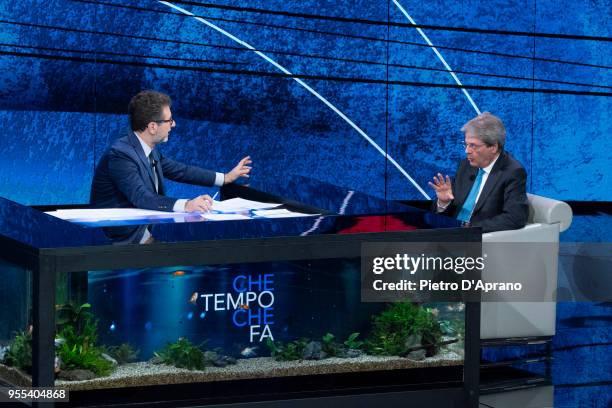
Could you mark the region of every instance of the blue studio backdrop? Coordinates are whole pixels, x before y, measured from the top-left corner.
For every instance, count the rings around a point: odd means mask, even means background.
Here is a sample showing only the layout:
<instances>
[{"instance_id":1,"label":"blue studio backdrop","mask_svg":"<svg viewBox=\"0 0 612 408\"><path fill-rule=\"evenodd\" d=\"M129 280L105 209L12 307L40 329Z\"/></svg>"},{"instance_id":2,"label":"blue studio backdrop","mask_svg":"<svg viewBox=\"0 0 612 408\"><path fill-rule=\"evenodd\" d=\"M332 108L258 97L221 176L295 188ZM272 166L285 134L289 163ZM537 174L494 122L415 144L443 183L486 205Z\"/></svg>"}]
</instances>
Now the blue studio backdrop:
<instances>
[{"instance_id":1,"label":"blue studio backdrop","mask_svg":"<svg viewBox=\"0 0 612 408\"><path fill-rule=\"evenodd\" d=\"M1 0L0 5L0 124L4 134L0 141L0 195L25 204L87 204L90 184L97 161L111 142L128 130L127 103L142 88L166 92L174 99L173 114L177 124L163 150L171 158L225 172L247 153L254 159L253 178L264 173L278 178L295 173L389 199L423 199L434 194L426 184L436 172L454 173L458 160L463 157L461 126L480 111L489 111L501 117L508 130L507 149L524 164L529 174L528 191L563 200L612 201L611 152L609 145L612 79L611 1L578 0L571 3L548 0L457 1L359 0L251 1L57 0ZM168 194L188 198L202 192L199 187L171 184Z\"/></svg>"}]
</instances>

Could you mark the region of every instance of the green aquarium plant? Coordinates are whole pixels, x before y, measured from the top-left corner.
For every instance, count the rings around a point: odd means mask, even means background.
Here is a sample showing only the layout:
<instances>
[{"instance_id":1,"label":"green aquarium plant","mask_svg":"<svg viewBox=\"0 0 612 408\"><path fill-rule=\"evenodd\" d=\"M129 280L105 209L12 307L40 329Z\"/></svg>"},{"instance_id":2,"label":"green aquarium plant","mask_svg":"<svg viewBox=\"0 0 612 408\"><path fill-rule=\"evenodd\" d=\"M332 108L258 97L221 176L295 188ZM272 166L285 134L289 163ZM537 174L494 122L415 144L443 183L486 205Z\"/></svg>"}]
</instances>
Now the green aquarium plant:
<instances>
[{"instance_id":1,"label":"green aquarium plant","mask_svg":"<svg viewBox=\"0 0 612 408\"><path fill-rule=\"evenodd\" d=\"M182 337L173 343L169 343L161 350L153 354L159 358L162 363L175 366L181 368L186 368L190 370L203 370L206 365L204 353L187 339Z\"/></svg>"},{"instance_id":2,"label":"green aquarium plant","mask_svg":"<svg viewBox=\"0 0 612 408\"><path fill-rule=\"evenodd\" d=\"M302 360L303 358L302 356L305 348L308 343L308 339L302 338L295 340L285 344L279 341L274 341L268 338L266 341L266 344L270 351L272 357L279 361L287 361Z\"/></svg>"},{"instance_id":3,"label":"green aquarium plant","mask_svg":"<svg viewBox=\"0 0 612 408\"><path fill-rule=\"evenodd\" d=\"M32 336L31 331L22 331L24 332L17 333L14 339L12 340L4 357L3 363L7 365L19 368L27 372L31 372L32 360Z\"/></svg>"},{"instance_id":4,"label":"green aquarium plant","mask_svg":"<svg viewBox=\"0 0 612 408\"><path fill-rule=\"evenodd\" d=\"M66 303L68 304L56 305L56 326L59 332L65 327L70 326L74 328L77 333L81 333L85 328L84 326L88 323L94 321L94 317L90 310L92 304L86 303L79 305L72 303Z\"/></svg>"},{"instance_id":5,"label":"green aquarium plant","mask_svg":"<svg viewBox=\"0 0 612 408\"><path fill-rule=\"evenodd\" d=\"M114 368L113 363L102 357L102 350L98 347L93 347L83 344L70 344L66 342L59 347L58 354L62 362L62 367L64 370L85 369L90 371L99 376L105 376L110 374Z\"/></svg>"},{"instance_id":6,"label":"green aquarium plant","mask_svg":"<svg viewBox=\"0 0 612 408\"><path fill-rule=\"evenodd\" d=\"M356 339L359 337L360 333L359 332L355 332L350 334L346 341L344 341L344 345L349 349L358 350L363 346L364 342Z\"/></svg>"},{"instance_id":7,"label":"green aquarium plant","mask_svg":"<svg viewBox=\"0 0 612 408\"><path fill-rule=\"evenodd\" d=\"M129 343L123 343L118 346L114 346L106 348L107 354L114 358L119 364L124 364L136 361L138 358L139 350L135 350Z\"/></svg>"},{"instance_id":8,"label":"green aquarium plant","mask_svg":"<svg viewBox=\"0 0 612 408\"><path fill-rule=\"evenodd\" d=\"M383 312L373 317L373 326L366 343L366 348L369 353L379 355L403 355L418 348L424 348L429 356L435 355L442 336L442 331L433 311L409 302L391 303ZM415 345L413 340L420 337L420 344Z\"/></svg>"},{"instance_id":9,"label":"green aquarium plant","mask_svg":"<svg viewBox=\"0 0 612 408\"><path fill-rule=\"evenodd\" d=\"M57 340L60 340L57 353L62 362L62 369L66 370L81 369L87 369L99 376L109 375L113 368L113 363L109 361L102 356L104 349L96 345L98 335L97 332L97 322L90 311L91 305L87 303L81 305L69 304L61 305L57 306L57 319L56 323L58 328Z\"/></svg>"},{"instance_id":10,"label":"green aquarium plant","mask_svg":"<svg viewBox=\"0 0 612 408\"><path fill-rule=\"evenodd\" d=\"M340 345L335 340L335 336L331 333L326 333L322 338L322 350L330 357L339 356L343 351Z\"/></svg>"}]
</instances>

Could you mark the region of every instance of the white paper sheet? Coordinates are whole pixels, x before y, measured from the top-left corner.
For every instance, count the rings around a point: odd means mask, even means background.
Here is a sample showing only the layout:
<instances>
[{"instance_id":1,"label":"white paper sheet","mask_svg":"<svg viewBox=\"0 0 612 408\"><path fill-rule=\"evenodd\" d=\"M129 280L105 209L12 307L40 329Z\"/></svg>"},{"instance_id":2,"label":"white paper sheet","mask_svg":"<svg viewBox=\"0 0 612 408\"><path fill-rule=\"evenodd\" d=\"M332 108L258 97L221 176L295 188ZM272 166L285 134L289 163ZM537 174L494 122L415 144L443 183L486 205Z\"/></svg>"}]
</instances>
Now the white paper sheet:
<instances>
[{"instance_id":1,"label":"white paper sheet","mask_svg":"<svg viewBox=\"0 0 612 408\"><path fill-rule=\"evenodd\" d=\"M201 213L200 215L204 218L208 220L215 221L240 220L248 220L251 219L247 216L241 214L227 213L220 214L218 213Z\"/></svg>"},{"instance_id":2,"label":"white paper sheet","mask_svg":"<svg viewBox=\"0 0 612 408\"><path fill-rule=\"evenodd\" d=\"M253 211L254 215L264 217L277 215L282 214L286 214L290 213L290 211L286 209L265 209L263 210L255 210Z\"/></svg>"},{"instance_id":3,"label":"white paper sheet","mask_svg":"<svg viewBox=\"0 0 612 408\"><path fill-rule=\"evenodd\" d=\"M248 200L240 198L232 198L232 199L221 201L213 201L213 210L227 212L232 212L245 211L268 208L274 208L279 206L282 204L272 203L266 203Z\"/></svg>"},{"instance_id":4,"label":"white paper sheet","mask_svg":"<svg viewBox=\"0 0 612 408\"><path fill-rule=\"evenodd\" d=\"M197 215L212 221L235 220L242 220L249 219L248 215L234 213L238 212L247 213L251 210L269 209L280 206L282 204L257 202L240 198L234 198L229 200L213 202L213 211L222 211L222 214L214 213L167 212L130 208L79 209L66 209L47 212L47 214L69 221L74 220L84 222L93 222L109 220L117 221L122 220L137 220L145 218L164 219L172 218L178 221L182 220L186 217L190 217Z\"/></svg>"},{"instance_id":5,"label":"white paper sheet","mask_svg":"<svg viewBox=\"0 0 612 408\"><path fill-rule=\"evenodd\" d=\"M84 220L102 220L115 219L119 220L124 219L131 219L154 216L157 217L165 217L172 218L174 214L167 212L129 208L107 208L103 209L69 209L52 211L45 213L65 220L77 219Z\"/></svg>"}]
</instances>

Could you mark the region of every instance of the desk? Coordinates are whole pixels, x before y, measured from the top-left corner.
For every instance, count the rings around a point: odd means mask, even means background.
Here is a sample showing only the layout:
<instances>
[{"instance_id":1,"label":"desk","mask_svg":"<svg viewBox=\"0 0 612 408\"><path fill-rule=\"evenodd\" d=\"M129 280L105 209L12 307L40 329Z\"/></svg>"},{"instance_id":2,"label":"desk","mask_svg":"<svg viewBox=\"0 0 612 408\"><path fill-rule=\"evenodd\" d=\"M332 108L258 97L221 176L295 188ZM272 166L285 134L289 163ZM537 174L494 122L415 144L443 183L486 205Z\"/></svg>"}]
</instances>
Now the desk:
<instances>
[{"instance_id":1,"label":"desk","mask_svg":"<svg viewBox=\"0 0 612 408\"><path fill-rule=\"evenodd\" d=\"M222 199L237 197L253 200L281 203L296 211L323 214L315 217L212 222L164 222L108 228L89 228L69 223L5 199L0 199L0 256L6 264L32 275L31 315L27 319L33 323L32 386L54 386L54 350L56 293L68 277L73 286L60 296L75 300L74 288L80 289L78 301L91 301L99 310L101 338L122 337L108 326L123 327L131 324L131 334L142 330L140 318L155 309L164 314L177 307L177 316L184 312L188 298L180 297L198 287L207 287L207 294L230 288L238 275L253 277L272 271L278 303L275 310L276 338L289 339L296 336L325 334L325 330L335 330L343 336L353 330L346 322L362 326L368 322L372 310L382 305L359 303L359 260L362 242L481 242L481 231L477 228L461 228L455 220L297 176L282 183L262 179L247 186L230 184L221 188ZM465 364L424 365L408 369L395 360L375 368L317 373L314 368L301 374L290 369L284 374L243 377L233 380L227 377L215 382L189 381L75 390L71 396L72 403L85 405L106 400L110 406L121 401L181 401L185 404L203 404L229 403L244 407L255 401L269 401L272 406L351 405L356 401L399 406L409 399L419 406L477 406L479 357L479 303L468 303L465 309ZM214 330L205 332L213 344L226 344L229 339L229 314L222 319L208 311ZM124 237L137 233L148 227L155 241L144 246ZM176 318L168 330L195 336L187 320ZM143 313L130 309L120 316L104 308L131 308L143 304L148 308ZM155 282L170 282L149 292L152 276L162 277ZM133 300L143 293L157 295L149 303ZM161 339L168 334L161 330L144 337ZM150 325L143 330L154 330L156 322ZM139 277L137 281L130 281L130 274ZM184 284L193 278L197 285ZM129 288L129 282L138 282L137 286ZM186 319L199 319L196 313Z\"/></svg>"}]
</instances>

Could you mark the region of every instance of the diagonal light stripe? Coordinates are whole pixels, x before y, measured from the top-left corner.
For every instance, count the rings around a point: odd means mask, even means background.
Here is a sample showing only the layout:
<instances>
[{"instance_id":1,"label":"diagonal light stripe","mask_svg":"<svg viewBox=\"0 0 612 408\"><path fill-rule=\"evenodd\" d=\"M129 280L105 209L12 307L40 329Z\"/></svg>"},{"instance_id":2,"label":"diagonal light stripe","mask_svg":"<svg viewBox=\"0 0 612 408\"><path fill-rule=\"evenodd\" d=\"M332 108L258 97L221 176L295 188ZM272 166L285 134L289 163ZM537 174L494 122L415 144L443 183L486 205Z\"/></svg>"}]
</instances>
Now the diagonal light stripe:
<instances>
[{"instance_id":1,"label":"diagonal light stripe","mask_svg":"<svg viewBox=\"0 0 612 408\"><path fill-rule=\"evenodd\" d=\"M416 30L431 48L455 81L461 88L466 97L470 103L477 113L477 114L481 114L481 112L468 92L463 86L461 82L455 73L448 64L438 50L433 44L428 37L421 28L417 27ZM416 22L414 20L407 12L397 0L393 0L393 2L397 7L412 24L416 25Z\"/></svg>"},{"instance_id":2,"label":"diagonal light stripe","mask_svg":"<svg viewBox=\"0 0 612 408\"><path fill-rule=\"evenodd\" d=\"M201 17L197 17L192 13L167 1L163 1L157 0L161 3L195 19L222 34L255 53L274 66L279 70L290 77L316 97L344 120L364 138L382 155L400 171L417 189L426 199L430 200L431 198L401 166L358 126L341 111L324 97L299 78L294 78L292 73L284 67L263 53L257 50L246 42Z\"/></svg>"},{"instance_id":3,"label":"diagonal light stripe","mask_svg":"<svg viewBox=\"0 0 612 408\"><path fill-rule=\"evenodd\" d=\"M354 190L349 190L342 203L339 210L338 214L340 215L344 215L349 203L351 199L354 194ZM319 216L315 221L315 222L312 227L308 230L299 235L304 236L308 235L317 229L318 229L321 222L325 217L326 216Z\"/></svg>"},{"instance_id":4,"label":"diagonal light stripe","mask_svg":"<svg viewBox=\"0 0 612 408\"><path fill-rule=\"evenodd\" d=\"M350 201L350 200L354 194L354 191L350 190L349 190L343 201L339 210L339 214L342 215L345 213L346 209L347 208Z\"/></svg>"}]
</instances>

